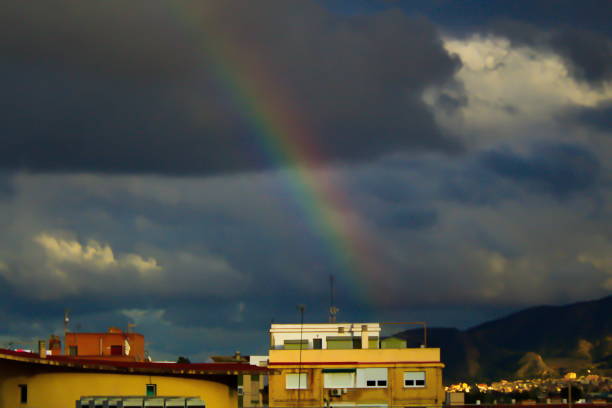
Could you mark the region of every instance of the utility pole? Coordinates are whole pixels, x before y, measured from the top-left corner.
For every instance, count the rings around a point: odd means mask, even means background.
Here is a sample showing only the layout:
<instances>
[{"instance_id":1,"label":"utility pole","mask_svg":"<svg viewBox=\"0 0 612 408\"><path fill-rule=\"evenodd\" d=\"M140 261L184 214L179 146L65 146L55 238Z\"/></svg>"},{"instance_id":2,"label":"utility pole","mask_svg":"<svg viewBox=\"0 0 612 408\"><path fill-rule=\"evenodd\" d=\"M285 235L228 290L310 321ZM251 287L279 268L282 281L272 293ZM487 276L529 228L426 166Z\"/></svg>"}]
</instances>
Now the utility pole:
<instances>
[{"instance_id":1,"label":"utility pole","mask_svg":"<svg viewBox=\"0 0 612 408\"><path fill-rule=\"evenodd\" d=\"M303 344L302 345L303 335L304 314L305 306L302 304L298 305L298 309L300 313L300 333L299 352L298 375L298 381L297 400L296 407L300 406L301 379L302 352Z\"/></svg>"}]
</instances>

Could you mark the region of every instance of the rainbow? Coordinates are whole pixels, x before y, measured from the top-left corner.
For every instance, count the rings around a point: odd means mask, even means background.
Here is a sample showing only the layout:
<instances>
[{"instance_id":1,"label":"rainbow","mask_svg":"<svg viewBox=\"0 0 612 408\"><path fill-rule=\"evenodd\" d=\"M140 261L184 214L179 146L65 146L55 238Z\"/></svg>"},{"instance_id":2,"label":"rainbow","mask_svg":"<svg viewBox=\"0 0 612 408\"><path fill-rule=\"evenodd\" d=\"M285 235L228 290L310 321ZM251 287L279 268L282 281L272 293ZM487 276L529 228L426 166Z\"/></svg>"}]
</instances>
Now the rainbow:
<instances>
[{"instance_id":1,"label":"rainbow","mask_svg":"<svg viewBox=\"0 0 612 408\"><path fill-rule=\"evenodd\" d=\"M325 163L325 156L313 142L313 132L293 100L270 75L271 70L253 53L226 40L218 33L207 33L202 39L202 31L195 30L197 22L193 18L195 13L173 1L175 14L190 31L191 40L199 41L206 57L215 74L252 128L258 135L259 142L269 161L291 169L282 173L285 186L297 206L308 220L313 233L322 237L324 246L336 267L351 284L353 293L368 303L385 303L384 283L380 278L384 276L387 268L380 259L380 244L359 216L355 213L345 192L338 183L329 180L319 166Z\"/></svg>"}]
</instances>

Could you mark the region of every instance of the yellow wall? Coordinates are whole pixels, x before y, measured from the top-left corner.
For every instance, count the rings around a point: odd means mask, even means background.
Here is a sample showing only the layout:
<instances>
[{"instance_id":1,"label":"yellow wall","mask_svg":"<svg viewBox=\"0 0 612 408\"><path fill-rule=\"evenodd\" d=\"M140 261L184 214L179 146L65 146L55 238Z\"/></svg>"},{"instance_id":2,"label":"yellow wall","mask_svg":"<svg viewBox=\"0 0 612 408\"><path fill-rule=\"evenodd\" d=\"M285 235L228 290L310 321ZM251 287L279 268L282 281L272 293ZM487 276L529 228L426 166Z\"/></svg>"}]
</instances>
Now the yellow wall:
<instances>
[{"instance_id":1,"label":"yellow wall","mask_svg":"<svg viewBox=\"0 0 612 408\"><path fill-rule=\"evenodd\" d=\"M359 349L337 350L301 350L301 372L309 374L307 380L308 388L299 392L300 406L307 407L324 406L325 399L329 398L329 390L323 388L323 368L388 367L388 383L386 388L350 388L340 397L332 397L332 402L384 403L403 406L440 406L444 401L444 393L442 381L442 370L444 366L440 361L440 348L412 348L410 349ZM270 350L270 367L277 372L270 375L269 386L270 407L288 407L297 406L298 390L287 390L285 380L286 373L298 373L297 366L300 356L297 350ZM422 388L404 388L403 377L405 371L426 371L426 386Z\"/></svg>"},{"instance_id":2,"label":"yellow wall","mask_svg":"<svg viewBox=\"0 0 612 408\"><path fill-rule=\"evenodd\" d=\"M310 349L301 351L301 359L302 363L315 362L366 362L387 362L391 363L396 362L440 362L440 348L405 348L403 349L348 349L342 350ZM300 350L283 350L270 350L269 360L271 364L281 362L298 362L300 359Z\"/></svg>"},{"instance_id":3,"label":"yellow wall","mask_svg":"<svg viewBox=\"0 0 612 408\"><path fill-rule=\"evenodd\" d=\"M75 401L82 396L93 395L145 395L146 384L157 384L157 395L162 396L193 396L200 397L206 404L207 408L224 408L237 406L237 398L236 393L232 388L222 383L202 379L136 374L93 373L69 372L34 365L30 366L16 362L11 362L3 360L0 364L0 408L27 408L31 407L60 408L75 407ZM19 398L19 384L28 384L28 404L20 404Z\"/></svg>"},{"instance_id":4,"label":"yellow wall","mask_svg":"<svg viewBox=\"0 0 612 408\"><path fill-rule=\"evenodd\" d=\"M390 405L409 406L441 406L445 397L442 381L442 364L424 366L410 365L388 367L388 383L386 388L348 388L346 393L339 397L331 397L332 402L385 403ZM301 368L300 372L307 373L307 388L299 391L300 407L319 407L324 406L325 400L329 398L329 390L323 388L323 368ZM289 373L298 373L297 368L284 368L269 376L269 393L270 407L292 407L297 406L298 396L298 390L286 390L285 375ZM426 386L422 388L404 388L403 377L405 371L426 371ZM325 368L338 368L334 366Z\"/></svg>"},{"instance_id":5,"label":"yellow wall","mask_svg":"<svg viewBox=\"0 0 612 408\"><path fill-rule=\"evenodd\" d=\"M243 408L259 407L263 406L262 395L263 386L264 382L264 376L262 375L255 376L251 375L243 375Z\"/></svg>"}]
</instances>

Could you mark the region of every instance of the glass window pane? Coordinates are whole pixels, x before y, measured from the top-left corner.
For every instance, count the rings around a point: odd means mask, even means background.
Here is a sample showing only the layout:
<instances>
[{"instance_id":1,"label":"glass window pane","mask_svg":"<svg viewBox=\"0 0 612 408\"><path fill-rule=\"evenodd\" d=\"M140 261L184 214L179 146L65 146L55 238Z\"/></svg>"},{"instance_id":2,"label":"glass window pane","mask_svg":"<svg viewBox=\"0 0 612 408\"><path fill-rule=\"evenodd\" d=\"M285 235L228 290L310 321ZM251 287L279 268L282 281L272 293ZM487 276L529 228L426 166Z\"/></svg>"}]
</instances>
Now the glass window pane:
<instances>
[{"instance_id":1,"label":"glass window pane","mask_svg":"<svg viewBox=\"0 0 612 408\"><path fill-rule=\"evenodd\" d=\"M425 371L410 371L408 372L404 372L404 387L425 387Z\"/></svg>"},{"instance_id":2,"label":"glass window pane","mask_svg":"<svg viewBox=\"0 0 612 408\"><path fill-rule=\"evenodd\" d=\"M307 389L307 373L299 373L299 377L297 373L290 373L286 375L286 389Z\"/></svg>"}]
</instances>

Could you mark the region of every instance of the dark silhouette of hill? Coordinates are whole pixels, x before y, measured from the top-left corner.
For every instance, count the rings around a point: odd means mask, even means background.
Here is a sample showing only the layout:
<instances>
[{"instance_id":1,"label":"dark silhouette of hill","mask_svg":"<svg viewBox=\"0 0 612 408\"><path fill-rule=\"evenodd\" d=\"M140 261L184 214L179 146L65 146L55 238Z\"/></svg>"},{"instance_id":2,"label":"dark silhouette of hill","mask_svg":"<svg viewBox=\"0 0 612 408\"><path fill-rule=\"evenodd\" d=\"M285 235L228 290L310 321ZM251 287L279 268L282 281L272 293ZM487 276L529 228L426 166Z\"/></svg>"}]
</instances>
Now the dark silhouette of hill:
<instances>
[{"instance_id":1,"label":"dark silhouette of hill","mask_svg":"<svg viewBox=\"0 0 612 408\"><path fill-rule=\"evenodd\" d=\"M452 328L431 328L428 332L428 346L441 348L442 360L446 365L445 372L445 383L460 381L479 381L552 375L568 370L575 370L585 368L612 369L610 365L612 353L612 295L598 300L582 302L560 306L540 306L529 308L499 319L490 321L464 331ZM395 335L407 339L408 345L418 347L422 341L422 330L413 329Z\"/></svg>"}]
</instances>

